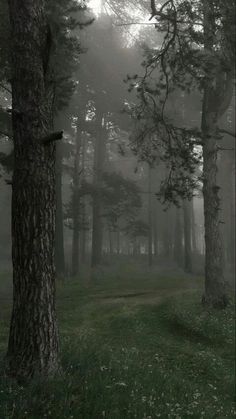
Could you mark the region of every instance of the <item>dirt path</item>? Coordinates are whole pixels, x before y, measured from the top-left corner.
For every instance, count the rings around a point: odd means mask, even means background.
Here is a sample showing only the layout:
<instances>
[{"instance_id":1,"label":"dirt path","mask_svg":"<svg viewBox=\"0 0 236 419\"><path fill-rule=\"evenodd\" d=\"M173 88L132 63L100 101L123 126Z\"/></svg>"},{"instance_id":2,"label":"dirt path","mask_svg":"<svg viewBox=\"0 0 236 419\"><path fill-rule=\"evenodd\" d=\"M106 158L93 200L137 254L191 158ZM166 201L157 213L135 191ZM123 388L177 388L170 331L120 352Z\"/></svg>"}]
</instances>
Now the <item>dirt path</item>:
<instances>
[{"instance_id":1,"label":"dirt path","mask_svg":"<svg viewBox=\"0 0 236 419\"><path fill-rule=\"evenodd\" d=\"M200 289L196 285L192 283L188 288L184 287L185 288L170 288L164 289L142 290L138 292L134 292L134 290L128 290L122 293L117 291L117 295L115 292L111 294L100 293L98 294L94 294L90 297L103 304L118 304L122 303L134 305L145 304L159 304L163 302L167 298L172 297L183 294L190 293L194 290Z\"/></svg>"}]
</instances>

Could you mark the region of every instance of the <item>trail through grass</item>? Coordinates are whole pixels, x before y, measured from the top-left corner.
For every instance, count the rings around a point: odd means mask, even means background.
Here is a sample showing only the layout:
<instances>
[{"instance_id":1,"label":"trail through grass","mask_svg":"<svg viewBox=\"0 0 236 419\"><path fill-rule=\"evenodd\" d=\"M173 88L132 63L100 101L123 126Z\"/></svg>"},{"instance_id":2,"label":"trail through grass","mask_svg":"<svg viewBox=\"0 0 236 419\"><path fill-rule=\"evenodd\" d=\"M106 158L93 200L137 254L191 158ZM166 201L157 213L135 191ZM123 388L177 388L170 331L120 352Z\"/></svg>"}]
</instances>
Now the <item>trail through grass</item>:
<instances>
[{"instance_id":1,"label":"trail through grass","mask_svg":"<svg viewBox=\"0 0 236 419\"><path fill-rule=\"evenodd\" d=\"M190 277L180 272L166 272L154 269L139 271L132 267L126 266L114 273L108 267L98 270L90 275L89 287L85 274L83 280L74 279L59 284L57 304L61 339L61 356L63 371L59 377L47 383L43 383L36 380L27 387L23 387L3 378L0 383L0 419L41 419L45 418L66 419L107 419L199 418L234 418L234 308L232 304L226 311L204 310L200 303L202 282L200 278ZM0 350L2 357L6 349L10 308L8 300L2 307L1 322ZM9 297L10 287L5 295Z\"/></svg>"}]
</instances>

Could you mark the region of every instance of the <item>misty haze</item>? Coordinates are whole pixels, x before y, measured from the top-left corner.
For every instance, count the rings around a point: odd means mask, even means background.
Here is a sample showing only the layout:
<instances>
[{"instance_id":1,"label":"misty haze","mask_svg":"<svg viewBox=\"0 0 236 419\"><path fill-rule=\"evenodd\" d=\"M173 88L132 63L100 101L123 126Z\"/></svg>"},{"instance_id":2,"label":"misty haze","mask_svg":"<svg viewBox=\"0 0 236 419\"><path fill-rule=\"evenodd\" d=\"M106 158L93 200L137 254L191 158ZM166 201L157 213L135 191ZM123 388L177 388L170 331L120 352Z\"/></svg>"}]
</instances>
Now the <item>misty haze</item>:
<instances>
[{"instance_id":1,"label":"misty haze","mask_svg":"<svg viewBox=\"0 0 236 419\"><path fill-rule=\"evenodd\" d=\"M0 0L0 419L135 419L174 418L219 419L235 417L235 85L235 2L231 0L170 0L164 1L142 0Z\"/></svg>"}]
</instances>

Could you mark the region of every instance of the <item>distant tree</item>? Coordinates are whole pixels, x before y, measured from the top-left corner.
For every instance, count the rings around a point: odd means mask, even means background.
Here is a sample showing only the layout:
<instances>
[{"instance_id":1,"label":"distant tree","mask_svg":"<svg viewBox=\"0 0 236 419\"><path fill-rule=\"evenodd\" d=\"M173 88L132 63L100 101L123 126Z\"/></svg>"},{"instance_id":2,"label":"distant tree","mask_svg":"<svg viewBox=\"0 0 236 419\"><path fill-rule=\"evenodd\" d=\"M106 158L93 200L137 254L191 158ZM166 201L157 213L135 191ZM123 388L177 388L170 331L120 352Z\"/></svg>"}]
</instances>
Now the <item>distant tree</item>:
<instances>
[{"instance_id":1,"label":"distant tree","mask_svg":"<svg viewBox=\"0 0 236 419\"><path fill-rule=\"evenodd\" d=\"M129 223L124 229L125 234L129 237L130 237L133 243L133 254L135 255L140 253L140 239L147 238L148 240L149 234L149 230L150 228L148 224L144 221L140 219L137 219L130 222Z\"/></svg>"},{"instance_id":2,"label":"distant tree","mask_svg":"<svg viewBox=\"0 0 236 419\"><path fill-rule=\"evenodd\" d=\"M106 219L107 222L112 229L112 230L116 231L121 223L127 225L136 218L139 211L142 205L139 188L132 180L126 179L120 174L115 172L104 172L103 177L102 197L104 212L103 210L103 215Z\"/></svg>"}]
</instances>

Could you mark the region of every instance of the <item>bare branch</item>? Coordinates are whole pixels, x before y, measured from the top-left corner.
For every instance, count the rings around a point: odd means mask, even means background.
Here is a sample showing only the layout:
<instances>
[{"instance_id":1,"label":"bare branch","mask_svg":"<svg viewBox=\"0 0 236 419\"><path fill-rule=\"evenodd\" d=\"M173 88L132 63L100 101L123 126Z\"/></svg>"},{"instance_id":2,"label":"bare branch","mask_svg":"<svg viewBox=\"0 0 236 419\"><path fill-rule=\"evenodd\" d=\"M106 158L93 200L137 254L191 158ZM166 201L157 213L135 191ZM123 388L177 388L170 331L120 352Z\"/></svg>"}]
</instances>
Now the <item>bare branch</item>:
<instances>
[{"instance_id":1,"label":"bare branch","mask_svg":"<svg viewBox=\"0 0 236 419\"><path fill-rule=\"evenodd\" d=\"M232 131L225 129L219 129L219 132L222 133L226 134L233 137L234 139L236 137L236 133Z\"/></svg>"},{"instance_id":2,"label":"bare branch","mask_svg":"<svg viewBox=\"0 0 236 419\"><path fill-rule=\"evenodd\" d=\"M9 88L4 85L5 84L0 83L0 88L6 91L10 94L12 95L12 92Z\"/></svg>"},{"instance_id":3,"label":"bare branch","mask_svg":"<svg viewBox=\"0 0 236 419\"><path fill-rule=\"evenodd\" d=\"M9 114L14 114L20 116L24 115L22 114L24 113L16 109L8 108L7 107L6 112Z\"/></svg>"},{"instance_id":4,"label":"bare branch","mask_svg":"<svg viewBox=\"0 0 236 419\"><path fill-rule=\"evenodd\" d=\"M156 25L156 22L131 22L129 23L125 23L115 24L115 26L124 26L139 25Z\"/></svg>"},{"instance_id":5,"label":"bare branch","mask_svg":"<svg viewBox=\"0 0 236 419\"><path fill-rule=\"evenodd\" d=\"M59 132L55 132L48 135L44 137L40 140L41 143L45 145L49 145L51 143L55 141L61 140L63 137L63 131L57 131Z\"/></svg>"},{"instance_id":6,"label":"bare branch","mask_svg":"<svg viewBox=\"0 0 236 419\"><path fill-rule=\"evenodd\" d=\"M14 138L12 136L12 135L7 132L0 130L0 136L4 136L9 138L10 139Z\"/></svg>"}]
</instances>

